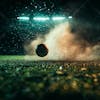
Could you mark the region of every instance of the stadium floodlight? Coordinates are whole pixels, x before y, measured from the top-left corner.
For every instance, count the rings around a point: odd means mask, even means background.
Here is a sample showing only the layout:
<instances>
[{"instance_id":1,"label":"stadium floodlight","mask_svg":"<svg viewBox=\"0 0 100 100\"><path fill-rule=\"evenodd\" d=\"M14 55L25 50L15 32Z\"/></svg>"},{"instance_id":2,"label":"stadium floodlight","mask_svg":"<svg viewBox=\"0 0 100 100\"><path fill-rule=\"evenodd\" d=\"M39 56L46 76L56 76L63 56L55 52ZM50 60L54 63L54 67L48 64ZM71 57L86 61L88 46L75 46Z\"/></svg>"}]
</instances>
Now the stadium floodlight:
<instances>
[{"instance_id":1,"label":"stadium floodlight","mask_svg":"<svg viewBox=\"0 0 100 100\"><path fill-rule=\"evenodd\" d=\"M50 19L49 17L33 17L33 20L38 21L46 21Z\"/></svg>"},{"instance_id":2,"label":"stadium floodlight","mask_svg":"<svg viewBox=\"0 0 100 100\"><path fill-rule=\"evenodd\" d=\"M73 18L71 17L73 16L68 16L69 19Z\"/></svg>"},{"instance_id":3,"label":"stadium floodlight","mask_svg":"<svg viewBox=\"0 0 100 100\"><path fill-rule=\"evenodd\" d=\"M17 17L18 20L24 21L28 21L29 19L29 17L21 16L23 17Z\"/></svg>"},{"instance_id":4,"label":"stadium floodlight","mask_svg":"<svg viewBox=\"0 0 100 100\"><path fill-rule=\"evenodd\" d=\"M65 17L52 17L52 20L55 21L57 20L60 21L65 19Z\"/></svg>"}]
</instances>

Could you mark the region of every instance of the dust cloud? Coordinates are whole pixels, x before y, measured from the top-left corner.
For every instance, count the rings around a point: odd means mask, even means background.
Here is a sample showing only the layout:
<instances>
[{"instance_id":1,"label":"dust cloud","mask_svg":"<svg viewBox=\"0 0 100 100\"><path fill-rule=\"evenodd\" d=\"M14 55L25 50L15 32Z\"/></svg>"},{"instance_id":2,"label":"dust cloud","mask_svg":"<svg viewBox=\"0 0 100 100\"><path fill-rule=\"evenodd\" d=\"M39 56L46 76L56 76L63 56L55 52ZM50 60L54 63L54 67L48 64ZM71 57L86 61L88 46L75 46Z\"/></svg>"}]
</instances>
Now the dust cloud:
<instances>
[{"instance_id":1,"label":"dust cloud","mask_svg":"<svg viewBox=\"0 0 100 100\"><path fill-rule=\"evenodd\" d=\"M47 55L46 56L41 58L43 60L67 60L65 61L70 60L78 60L78 61L82 60L86 61L87 60L100 60L100 46L99 42L97 45L97 43L93 45L83 38L82 37L81 35L77 34L76 35L73 31L72 33L72 28L69 22L66 22L55 26L55 28L51 30L49 30L51 31L42 37L37 37L35 40L31 41L31 43L29 45L25 46L25 50L32 56L36 55L35 51L37 47L37 45L43 43L47 47L49 51Z\"/></svg>"}]
</instances>

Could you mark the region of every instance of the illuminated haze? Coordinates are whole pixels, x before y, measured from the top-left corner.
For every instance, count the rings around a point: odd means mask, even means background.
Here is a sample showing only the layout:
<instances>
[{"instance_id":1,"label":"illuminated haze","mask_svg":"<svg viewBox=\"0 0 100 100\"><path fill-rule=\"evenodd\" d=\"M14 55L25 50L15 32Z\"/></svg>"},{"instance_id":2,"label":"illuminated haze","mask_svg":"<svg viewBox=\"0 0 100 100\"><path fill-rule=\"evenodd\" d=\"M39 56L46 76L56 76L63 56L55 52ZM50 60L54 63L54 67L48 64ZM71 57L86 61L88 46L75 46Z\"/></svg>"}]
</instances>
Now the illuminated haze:
<instances>
[{"instance_id":1,"label":"illuminated haze","mask_svg":"<svg viewBox=\"0 0 100 100\"><path fill-rule=\"evenodd\" d=\"M72 28L70 24L68 23L70 22L65 22L67 23L63 23L59 25L56 25L54 29L50 30L51 31L42 37L38 37L29 44L31 45L25 46L25 48L28 53L29 54L34 56L35 54L36 56L35 50L38 44L42 43L45 44L49 51L47 55L48 56L43 57L42 60L99 60L100 58L100 46L99 44L95 44L93 45L86 40L81 37L80 35L76 34L73 32L72 33Z\"/></svg>"}]
</instances>

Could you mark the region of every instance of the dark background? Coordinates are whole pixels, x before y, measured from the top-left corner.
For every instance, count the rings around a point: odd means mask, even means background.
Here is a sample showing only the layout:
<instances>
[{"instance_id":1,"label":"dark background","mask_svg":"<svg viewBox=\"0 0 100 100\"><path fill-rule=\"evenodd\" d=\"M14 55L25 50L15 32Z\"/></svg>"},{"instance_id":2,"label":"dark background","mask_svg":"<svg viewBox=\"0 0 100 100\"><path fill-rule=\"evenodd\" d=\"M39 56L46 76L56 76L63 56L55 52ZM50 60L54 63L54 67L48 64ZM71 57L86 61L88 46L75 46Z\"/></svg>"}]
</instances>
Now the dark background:
<instances>
[{"instance_id":1,"label":"dark background","mask_svg":"<svg viewBox=\"0 0 100 100\"><path fill-rule=\"evenodd\" d=\"M99 42L100 40L100 4L99 0L0 0L0 55L21 55L25 54L25 52L23 46L26 42L30 41L35 38L38 34L43 34L48 32L54 25L55 24L51 22L45 23L32 22L31 20L28 22L18 22L17 17L17 16L26 15L30 17L31 18L37 14L42 14L50 16L50 17L54 15L58 15L73 16L73 18L75 21L73 23L73 32L80 34L89 41L93 43ZM87 36L87 30L88 31L88 34ZM82 27L79 27L80 26Z\"/></svg>"}]
</instances>

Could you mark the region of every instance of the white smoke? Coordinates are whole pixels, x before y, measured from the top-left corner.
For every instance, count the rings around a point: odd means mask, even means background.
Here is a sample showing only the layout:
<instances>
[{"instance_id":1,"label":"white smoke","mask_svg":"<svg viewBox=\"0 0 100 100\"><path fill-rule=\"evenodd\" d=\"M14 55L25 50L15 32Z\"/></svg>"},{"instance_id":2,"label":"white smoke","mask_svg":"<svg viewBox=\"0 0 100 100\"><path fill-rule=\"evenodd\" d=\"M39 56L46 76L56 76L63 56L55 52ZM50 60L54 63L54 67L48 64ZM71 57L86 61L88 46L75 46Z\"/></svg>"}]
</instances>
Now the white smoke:
<instances>
[{"instance_id":1,"label":"white smoke","mask_svg":"<svg viewBox=\"0 0 100 100\"><path fill-rule=\"evenodd\" d=\"M42 38L37 38L37 39L32 41L30 45L26 47L28 52L31 52L32 55L33 54L34 54L33 57L36 54L34 53L32 53L33 51L34 52L38 44L42 43L45 44L49 51L47 56L41 59L52 60L96 60L100 59L100 44L98 44L94 45L94 46L89 43L84 39L76 34L72 33L71 31L71 27L69 23L67 22L65 23L61 23L63 24L58 25ZM29 49L30 48L32 49Z\"/></svg>"}]
</instances>

